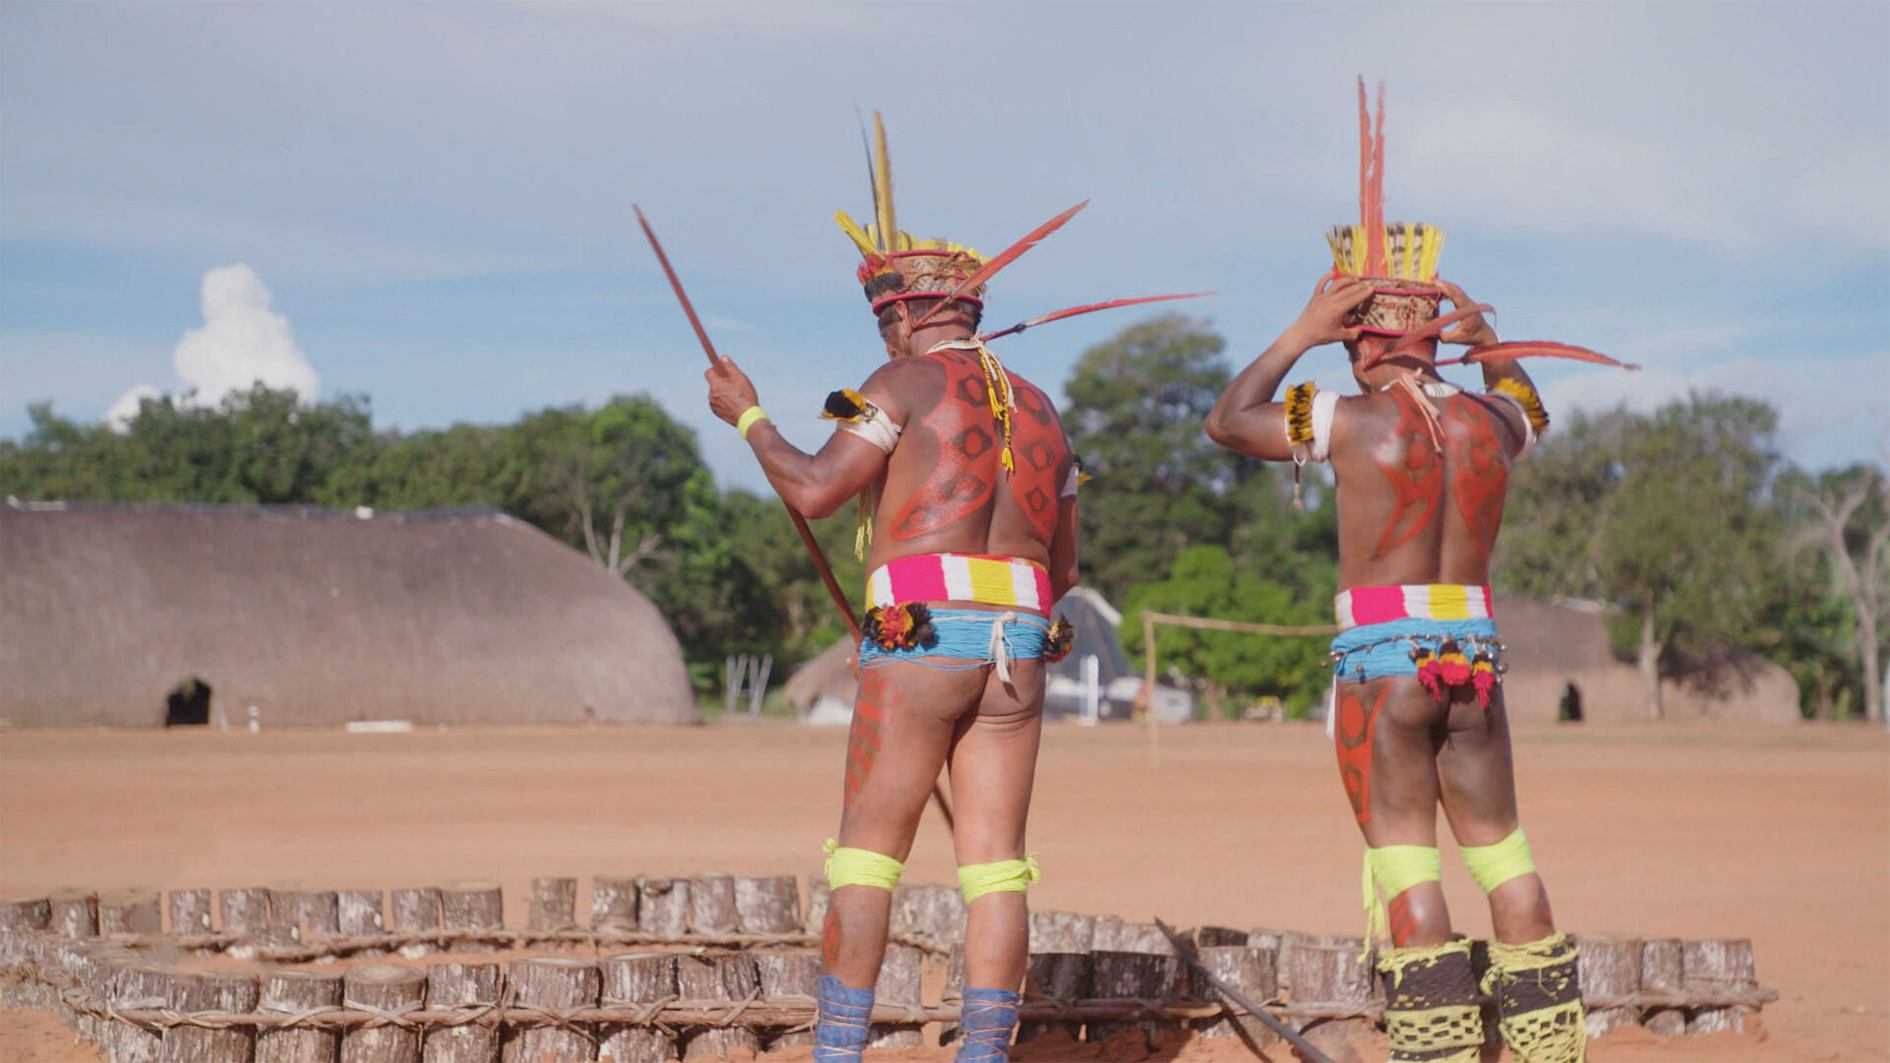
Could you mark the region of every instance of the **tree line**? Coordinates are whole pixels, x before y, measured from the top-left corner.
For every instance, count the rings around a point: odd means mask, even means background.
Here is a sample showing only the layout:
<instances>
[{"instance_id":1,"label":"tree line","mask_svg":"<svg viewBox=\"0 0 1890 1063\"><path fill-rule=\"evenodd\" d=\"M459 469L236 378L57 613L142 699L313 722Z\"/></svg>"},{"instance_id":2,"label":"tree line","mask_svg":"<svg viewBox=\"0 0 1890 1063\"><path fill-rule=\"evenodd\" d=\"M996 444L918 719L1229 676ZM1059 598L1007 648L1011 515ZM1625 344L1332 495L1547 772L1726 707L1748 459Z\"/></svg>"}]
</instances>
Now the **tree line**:
<instances>
[{"instance_id":1,"label":"tree line","mask_svg":"<svg viewBox=\"0 0 1890 1063\"><path fill-rule=\"evenodd\" d=\"M718 490L691 431L647 395L620 395L596 407L559 406L525 414L513 423L403 432L373 428L369 399L354 395L313 403L262 386L211 405L154 397L124 426L77 422L39 403L22 438L0 441L0 493L25 499L167 503L298 504L386 509L499 507L559 538L647 594L671 621L699 683L712 686L727 653L771 653L786 666L815 655L844 631L780 503L744 490ZM1735 647L1776 661L1796 678L1807 717L1882 716L1890 485L1877 465L1801 470L1778 453L1776 412L1759 400L1697 393L1654 411L1567 415L1515 473L1494 572L1498 592L1594 599L1610 604L1617 652L1648 677L1649 712L1659 712L1659 676L1711 683ZM1309 470L1299 508L1290 470L1237 457L1206 440L1202 421L1230 377L1223 338L1181 316L1140 322L1084 353L1065 386L1064 422L1093 479L1083 490L1083 579L1124 609L1123 648L1139 656L1142 609L1287 625L1327 622L1337 581L1337 528L1323 470ZM1159 655L1207 687L1210 704L1272 696L1301 712L1323 694L1322 641L1162 629ZM814 526L841 583L857 599L865 575L853 552L852 515L849 509Z\"/></svg>"}]
</instances>

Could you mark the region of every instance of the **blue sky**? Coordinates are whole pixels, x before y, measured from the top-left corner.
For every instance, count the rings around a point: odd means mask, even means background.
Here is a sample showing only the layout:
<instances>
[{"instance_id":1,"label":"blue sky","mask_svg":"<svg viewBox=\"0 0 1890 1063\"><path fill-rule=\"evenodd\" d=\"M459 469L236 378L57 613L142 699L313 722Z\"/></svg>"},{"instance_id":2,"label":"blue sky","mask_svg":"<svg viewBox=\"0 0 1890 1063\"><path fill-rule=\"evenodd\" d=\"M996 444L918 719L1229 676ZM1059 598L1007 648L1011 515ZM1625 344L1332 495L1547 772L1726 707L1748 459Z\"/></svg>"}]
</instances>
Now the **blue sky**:
<instances>
[{"instance_id":1,"label":"blue sky","mask_svg":"<svg viewBox=\"0 0 1890 1063\"><path fill-rule=\"evenodd\" d=\"M192 348L236 353L258 333L306 358L324 395L369 393L379 423L411 428L510 420L526 409L648 390L697 431L722 483L761 484L745 448L705 410L697 348L633 222L632 201L648 211L719 345L754 374L765 403L798 442L818 444L820 397L863 378L882 356L853 276L857 255L829 217L869 210L854 107L886 113L903 227L992 250L1086 196L1090 209L997 279L987 317L994 324L1107 297L1216 288L1222 295L1184 307L1228 336L1236 365L1258 354L1291 319L1327 262L1322 232L1356 211L1353 76L1389 82L1387 213L1448 229L1444 273L1499 310L1503 336L1581 342L1647 365L1638 376L1578 365L1540 366L1550 408L1657 403L1696 387L1760 395L1780 406L1787 454L1813 466L1882 455L1890 434L1890 127L1880 75L1890 4L1361 4L12 4L0 5L0 436L23 431L26 403L50 398L65 415L98 419L135 384L180 389L179 341L205 326L201 290L212 269L245 264L271 299ZM1132 310L1057 325L1003 342L1008 363L1056 390L1083 349L1136 319ZM1322 383L1345 383L1333 350L1304 363Z\"/></svg>"}]
</instances>

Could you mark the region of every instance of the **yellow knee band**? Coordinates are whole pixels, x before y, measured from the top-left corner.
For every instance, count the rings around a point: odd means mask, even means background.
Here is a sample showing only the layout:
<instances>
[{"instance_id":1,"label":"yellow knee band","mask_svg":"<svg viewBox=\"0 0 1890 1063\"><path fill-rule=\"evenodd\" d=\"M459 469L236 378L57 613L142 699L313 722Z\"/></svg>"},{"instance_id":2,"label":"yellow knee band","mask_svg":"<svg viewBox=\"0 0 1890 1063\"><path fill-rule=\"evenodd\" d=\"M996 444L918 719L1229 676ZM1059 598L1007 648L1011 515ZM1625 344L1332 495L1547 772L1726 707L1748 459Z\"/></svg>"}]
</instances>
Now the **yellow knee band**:
<instances>
[{"instance_id":1,"label":"yellow knee band","mask_svg":"<svg viewBox=\"0 0 1890 1063\"><path fill-rule=\"evenodd\" d=\"M1502 841L1488 846L1461 846L1461 852L1465 863L1480 887L1487 893L1515 878L1534 873L1536 869L1529 847L1522 830L1518 828Z\"/></svg>"},{"instance_id":2,"label":"yellow knee band","mask_svg":"<svg viewBox=\"0 0 1890 1063\"><path fill-rule=\"evenodd\" d=\"M823 849L829 854L825 864L825 871L831 890L850 885L866 885L891 892L896 888L904 869L903 863L890 857L864 849L840 847L835 839L827 839Z\"/></svg>"},{"instance_id":3,"label":"yellow knee band","mask_svg":"<svg viewBox=\"0 0 1890 1063\"><path fill-rule=\"evenodd\" d=\"M1373 939L1388 936L1388 920L1384 904L1410 888L1423 882L1441 880L1441 854L1434 846L1393 845L1366 849L1362 879L1363 902L1368 916L1367 948Z\"/></svg>"},{"instance_id":4,"label":"yellow knee band","mask_svg":"<svg viewBox=\"0 0 1890 1063\"><path fill-rule=\"evenodd\" d=\"M1033 853L1021 859L1013 859L981 864L959 866L958 873L962 893L967 903L992 892L1027 892L1029 884L1040 880L1042 874Z\"/></svg>"}]
</instances>

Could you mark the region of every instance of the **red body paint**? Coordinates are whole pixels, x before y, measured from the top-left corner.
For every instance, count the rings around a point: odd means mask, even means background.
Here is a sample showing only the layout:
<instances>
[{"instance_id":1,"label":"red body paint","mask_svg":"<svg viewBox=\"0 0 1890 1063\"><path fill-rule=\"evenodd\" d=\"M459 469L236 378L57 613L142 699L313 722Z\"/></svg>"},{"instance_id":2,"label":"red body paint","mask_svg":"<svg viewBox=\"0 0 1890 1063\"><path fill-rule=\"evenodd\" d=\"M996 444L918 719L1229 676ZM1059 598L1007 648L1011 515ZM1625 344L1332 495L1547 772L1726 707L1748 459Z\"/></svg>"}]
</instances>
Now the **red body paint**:
<instances>
[{"instance_id":1,"label":"red body paint","mask_svg":"<svg viewBox=\"0 0 1890 1063\"><path fill-rule=\"evenodd\" d=\"M1390 686L1379 689L1370 709L1366 707L1360 694L1348 692L1340 696L1335 731L1335 745L1342 782L1359 823L1364 824L1370 822L1370 784L1372 753L1372 733L1376 717L1390 691Z\"/></svg>"},{"instance_id":2,"label":"red body paint","mask_svg":"<svg viewBox=\"0 0 1890 1063\"><path fill-rule=\"evenodd\" d=\"M869 670L863 670L859 695L850 729L844 783L844 806L850 807L866 781L881 745L881 732L887 711L891 708L890 699L897 696L894 689Z\"/></svg>"},{"instance_id":3,"label":"red body paint","mask_svg":"<svg viewBox=\"0 0 1890 1063\"><path fill-rule=\"evenodd\" d=\"M1496 415L1477 401L1461 395L1451 399L1443 418L1453 471L1454 496L1459 513L1472 532L1485 560L1489 558L1500 528L1508 479L1508 460L1498 430Z\"/></svg>"},{"instance_id":4,"label":"red body paint","mask_svg":"<svg viewBox=\"0 0 1890 1063\"><path fill-rule=\"evenodd\" d=\"M1373 459L1392 486L1396 495L1391 516L1380 537L1374 558L1382 557L1425 531L1434 519L1443 493L1443 463L1431 441L1424 417L1410 398L1394 391L1399 407L1399 417L1395 430L1396 449L1387 455L1384 448L1373 452Z\"/></svg>"}]
</instances>

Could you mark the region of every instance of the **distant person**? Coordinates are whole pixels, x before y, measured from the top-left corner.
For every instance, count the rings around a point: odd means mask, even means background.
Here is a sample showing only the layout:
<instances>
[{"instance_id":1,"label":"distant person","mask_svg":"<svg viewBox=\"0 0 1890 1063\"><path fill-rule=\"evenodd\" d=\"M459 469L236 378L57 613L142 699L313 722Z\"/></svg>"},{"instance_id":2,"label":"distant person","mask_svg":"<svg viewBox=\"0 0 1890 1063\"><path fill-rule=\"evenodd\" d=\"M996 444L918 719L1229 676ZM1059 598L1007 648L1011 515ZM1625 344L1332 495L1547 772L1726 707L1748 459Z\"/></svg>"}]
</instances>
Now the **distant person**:
<instances>
[{"instance_id":1,"label":"distant person","mask_svg":"<svg viewBox=\"0 0 1890 1063\"><path fill-rule=\"evenodd\" d=\"M1513 358L1534 352L1608 361L1601 356L1556 345L1504 345L1461 287L1435 277L1443 234L1430 226L1382 221L1383 105L1373 134L1360 81L1361 138L1368 144L1360 225L1337 227L1330 238L1337 268L1321 279L1300 317L1227 387L1207 421L1208 436L1233 451L1270 461L1330 461L1337 483L1341 589L1335 605L1342 632L1331 645L1336 687L1330 712L1341 777L1368 846L1364 886L1373 935L1388 930L1391 947L1378 953L1393 1061L1476 1061L1483 1034L1468 941L1454 935L1441 887L1435 813L1440 800L1472 875L1488 895L1495 935L1483 989L1498 999L1502 1037L1520 1063L1569 1063L1585 1055L1585 1023L1574 944L1558 931L1519 822L1501 678L1503 649L1493 617L1489 572L1512 463L1522 458L1549 423L1534 386ZM1306 350L1342 342L1361 394L1345 397L1304 382L1274 400L1282 381ZM1438 341L1471 347L1486 390L1475 394L1440 378L1436 366ZM1439 304L1447 298L1456 312L1438 320Z\"/></svg>"},{"instance_id":2,"label":"distant person","mask_svg":"<svg viewBox=\"0 0 1890 1063\"><path fill-rule=\"evenodd\" d=\"M918 241L895 227L882 127L875 179L876 225L863 229L842 213L838 218L865 258L859 273L889 359L858 388L829 395L823 416L836 420L834 435L812 456L790 445L761 410L750 380L727 358L707 373L712 411L741 430L780 496L809 517L824 517L861 495L861 546L870 542L867 612L859 658L861 680L848 748L838 840L828 842L831 902L823 934L816 1061L859 1060L887 939L891 899L940 768L949 767L960 883L969 908L960 1060L990 1063L1006 1059L1027 960L1028 924L1025 891L1039 873L1025 846L1025 830L1040 736L1046 661L1068 651L1068 625L1050 623L1051 606L1077 580L1077 468L1055 408L1043 390L1004 368L977 337L983 287L949 298L984 265L977 253L942 241Z\"/></svg>"}]
</instances>

